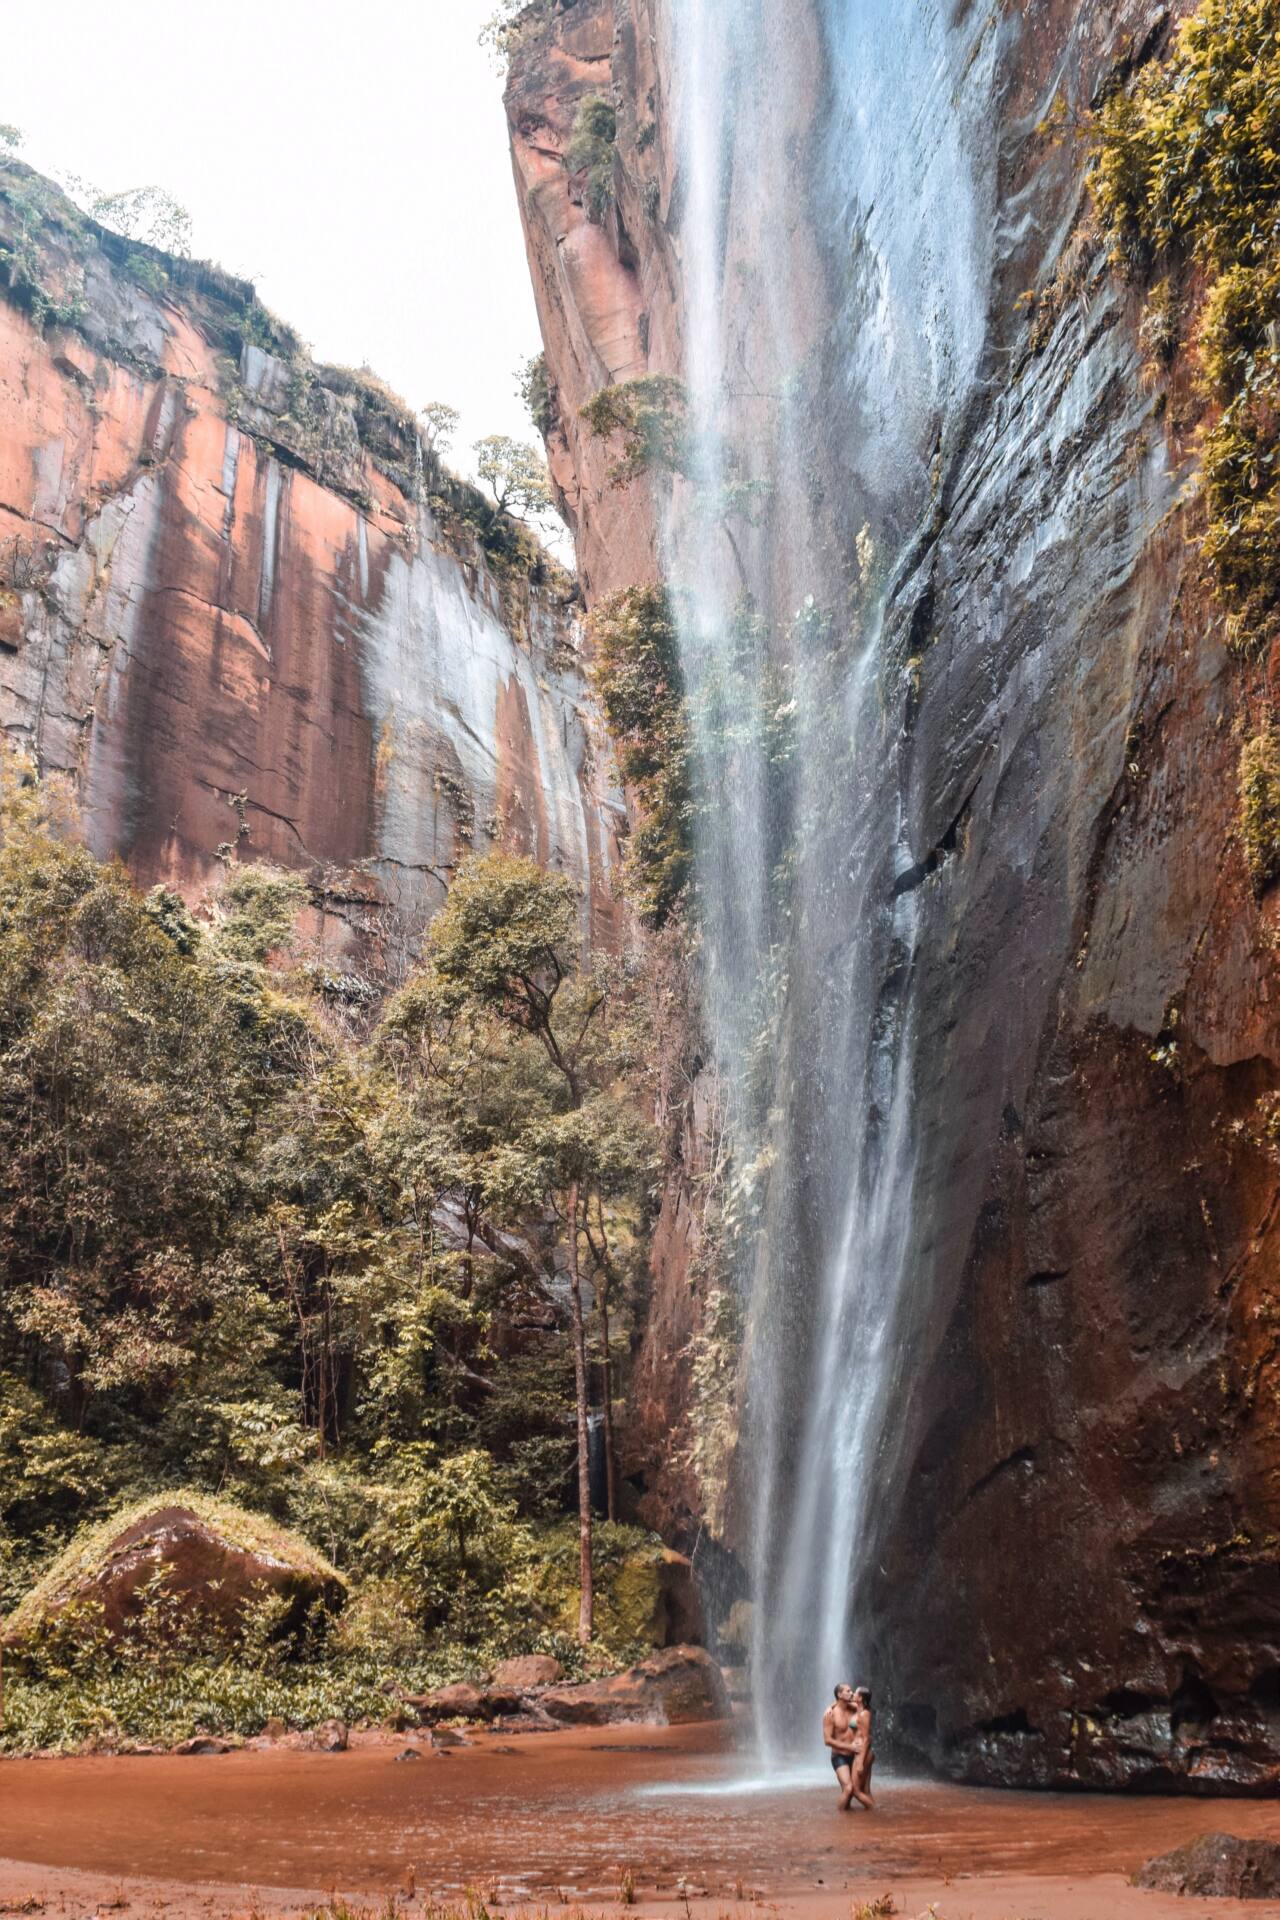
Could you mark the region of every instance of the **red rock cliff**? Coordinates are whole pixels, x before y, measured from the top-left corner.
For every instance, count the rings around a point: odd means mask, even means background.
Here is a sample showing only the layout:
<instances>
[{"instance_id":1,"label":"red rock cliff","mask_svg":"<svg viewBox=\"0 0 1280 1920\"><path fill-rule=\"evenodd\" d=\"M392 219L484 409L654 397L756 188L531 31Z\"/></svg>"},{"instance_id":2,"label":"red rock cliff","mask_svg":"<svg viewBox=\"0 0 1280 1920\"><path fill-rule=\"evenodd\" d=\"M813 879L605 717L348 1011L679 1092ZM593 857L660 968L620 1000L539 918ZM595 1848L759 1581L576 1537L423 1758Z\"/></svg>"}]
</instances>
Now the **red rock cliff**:
<instances>
[{"instance_id":1,"label":"red rock cliff","mask_svg":"<svg viewBox=\"0 0 1280 1920\"><path fill-rule=\"evenodd\" d=\"M41 766L75 773L94 850L121 853L139 878L200 892L229 853L304 869L340 937L420 928L459 858L496 840L571 872L582 882L597 937L612 937L616 909L610 879L624 814L585 692L573 583L419 449L411 416L374 380L314 366L294 337L259 308L251 288L211 271L128 247L79 218L50 184L16 166L0 178L0 239L12 243L22 223L34 233L35 266L0 296L0 725L36 750Z\"/></svg>"},{"instance_id":2,"label":"red rock cliff","mask_svg":"<svg viewBox=\"0 0 1280 1920\"><path fill-rule=\"evenodd\" d=\"M909 1013L917 1067L909 1341L877 1472L876 1534L859 1600L863 1641L905 1739L945 1768L984 1781L1268 1788L1280 1778L1280 1170L1266 1121L1280 1076L1277 889L1256 898L1239 841L1236 774L1242 728L1274 669L1241 672L1204 592L1195 548L1193 424L1177 404L1162 413L1140 371L1138 299L1111 276L1088 229L1079 149L1038 130L1056 91L1076 106L1161 45L1169 9L1075 1L991 11L921 7L941 45L924 113L905 100L894 135L919 144L911 178L850 181L840 213L803 178L826 103L815 53L850 21L810 3L761 15L789 40L775 71L813 76L808 99L756 73L758 117L741 116L725 185L725 244L742 296L729 324L745 389L758 395L756 306L778 293L757 280L750 218L763 179L786 196L788 267L817 376L805 428L813 462L795 540L764 524L742 541L756 603L781 624L806 586L845 623L865 529L897 560L882 586L885 651L876 777L893 785L903 837L865 897L915 901L911 949L885 935L878 1023L891 1036ZM682 214L662 0L552 0L532 11L507 87L514 157L557 410L549 444L593 598L654 575L658 540L649 490L607 485L608 452L584 435L577 409L601 386L645 371L682 372ZM866 1061L838 1057L840 979L851 931L840 883L865 792L832 761L817 770L814 873L790 980L790 1029L801 1041L783 1097L805 1172L776 1216L791 1302L769 1365L784 1430L798 1432L809 1353L824 1334L802 1276L817 1272L839 1202L819 1171L840 1153L814 1098L819 1075L861 1104ZM895 319L876 224L897 209L902 234L939 185L947 128L980 100L964 131L979 203L969 332L977 357L964 381L927 305L911 311L921 372L884 420L873 382L856 380ZM666 1522L694 1530L698 1485L678 1464L690 1432L689 1344L702 1324L687 1179L676 1176L664 1212L632 1440ZM564 160L579 100L600 91L619 108L613 209L594 224ZM742 1506L727 1539L747 1550Z\"/></svg>"}]
</instances>

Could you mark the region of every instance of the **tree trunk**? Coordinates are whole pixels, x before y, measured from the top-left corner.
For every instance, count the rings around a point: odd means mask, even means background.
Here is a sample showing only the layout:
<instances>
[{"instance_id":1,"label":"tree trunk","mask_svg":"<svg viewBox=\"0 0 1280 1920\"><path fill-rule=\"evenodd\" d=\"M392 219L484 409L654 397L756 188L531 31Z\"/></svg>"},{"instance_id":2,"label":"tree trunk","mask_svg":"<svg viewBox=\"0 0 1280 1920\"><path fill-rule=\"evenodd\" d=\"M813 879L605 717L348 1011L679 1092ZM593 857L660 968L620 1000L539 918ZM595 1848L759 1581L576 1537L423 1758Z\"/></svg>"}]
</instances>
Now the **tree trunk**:
<instances>
[{"instance_id":1,"label":"tree trunk","mask_svg":"<svg viewBox=\"0 0 1280 1920\"><path fill-rule=\"evenodd\" d=\"M616 1475L612 1407L613 1388L608 1309L608 1280L602 1272L597 1280L601 1326L603 1407L603 1433L605 1452L607 1497L606 1502L607 1518L612 1523L617 1521Z\"/></svg>"},{"instance_id":2,"label":"tree trunk","mask_svg":"<svg viewBox=\"0 0 1280 1920\"><path fill-rule=\"evenodd\" d=\"M568 1250L572 1316L577 1424L579 1521L580 1529L580 1598L578 1638L583 1646L591 1642L593 1630L592 1520L590 1490L588 1405L588 1385L578 1252L579 1189L576 1181L570 1186L568 1198Z\"/></svg>"}]
</instances>

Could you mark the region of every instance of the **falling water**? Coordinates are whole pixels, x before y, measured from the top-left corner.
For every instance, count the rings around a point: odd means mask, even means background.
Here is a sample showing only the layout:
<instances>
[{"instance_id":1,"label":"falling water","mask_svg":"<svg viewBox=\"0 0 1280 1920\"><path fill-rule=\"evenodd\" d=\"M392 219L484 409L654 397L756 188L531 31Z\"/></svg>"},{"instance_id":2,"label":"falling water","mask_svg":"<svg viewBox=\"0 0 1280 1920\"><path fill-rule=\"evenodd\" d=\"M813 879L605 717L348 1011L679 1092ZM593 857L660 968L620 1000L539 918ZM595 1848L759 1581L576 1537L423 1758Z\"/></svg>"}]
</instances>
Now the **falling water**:
<instances>
[{"instance_id":1,"label":"falling water","mask_svg":"<svg viewBox=\"0 0 1280 1920\"><path fill-rule=\"evenodd\" d=\"M902 716L922 595L912 574L950 438L978 371L984 336L980 234L992 159L982 148L996 37L966 6L903 0L669 0L691 463L668 511L665 554L677 601L701 789L697 847L710 1026L733 1096L740 1172L762 1211L745 1272L747 1369L740 1466L753 1521L754 1701L764 1750L811 1742L834 1679L851 1676L866 1638L858 1585L881 1523L897 1396L910 1392L912 1311L927 1307L918 1283L917 1094L927 1064L917 1057L913 986L929 904L910 830Z\"/></svg>"}]
</instances>

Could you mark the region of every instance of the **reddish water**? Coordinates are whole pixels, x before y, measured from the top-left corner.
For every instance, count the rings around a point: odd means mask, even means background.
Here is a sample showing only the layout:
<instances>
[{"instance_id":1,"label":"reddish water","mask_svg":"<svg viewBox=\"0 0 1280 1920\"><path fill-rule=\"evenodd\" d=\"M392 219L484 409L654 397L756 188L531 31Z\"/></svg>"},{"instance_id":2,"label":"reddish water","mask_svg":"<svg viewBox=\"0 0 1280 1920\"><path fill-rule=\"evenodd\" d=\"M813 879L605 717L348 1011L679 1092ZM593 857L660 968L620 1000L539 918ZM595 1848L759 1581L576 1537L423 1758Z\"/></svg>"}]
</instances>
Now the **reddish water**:
<instances>
[{"instance_id":1,"label":"reddish water","mask_svg":"<svg viewBox=\"0 0 1280 1920\"><path fill-rule=\"evenodd\" d=\"M469 1747L407 1763L394 1759L404 1741L331 1756L272 1751L203 1758L96 1758L0 1762L0 1859L189 1883L249 1883L265 1887L387 1889L413 1865L419 1890L480 1884L598 1900L613 1897L626 1867L643 1889L671 1888L682 1874L721 1899L749 1886L786 1898L865 1879L953 1875L1080 1876L1128 1872L1145 1859L1212 1828L1275 1836L1280 1821L1269 1803L995 1793L885 1779L877 1815L838 1815L826 1771L815 1767L811 1782L762 1790L712 1729L622 1729L510 1739L480 1736Z\"/></svg>"}]
</instances>

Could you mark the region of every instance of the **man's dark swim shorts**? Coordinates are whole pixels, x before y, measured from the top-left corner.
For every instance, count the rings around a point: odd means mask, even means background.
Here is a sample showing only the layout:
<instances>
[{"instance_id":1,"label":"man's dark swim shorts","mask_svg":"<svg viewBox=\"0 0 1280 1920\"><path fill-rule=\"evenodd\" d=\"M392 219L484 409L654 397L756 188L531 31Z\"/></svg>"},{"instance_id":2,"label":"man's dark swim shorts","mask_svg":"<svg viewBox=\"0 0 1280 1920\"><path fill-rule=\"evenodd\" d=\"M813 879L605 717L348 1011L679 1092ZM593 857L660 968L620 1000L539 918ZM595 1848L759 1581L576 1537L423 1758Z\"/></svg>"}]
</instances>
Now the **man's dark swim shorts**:
<instances>
[{"instance_id":1,"label":"man's dark swim shorts","mask_svg":"<svg viewBox=\"0 0 1280 1920\"><path fill-rule=\"evenodd\" d=\"M832 1768L837 1773L841 1767L852 1765L856 1756L846 1753L841 1753L833 1749L829 1749Z\"/></svg>"}]
</instances>

